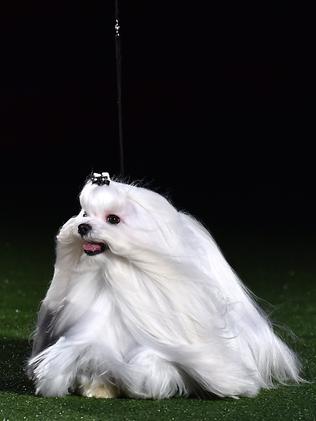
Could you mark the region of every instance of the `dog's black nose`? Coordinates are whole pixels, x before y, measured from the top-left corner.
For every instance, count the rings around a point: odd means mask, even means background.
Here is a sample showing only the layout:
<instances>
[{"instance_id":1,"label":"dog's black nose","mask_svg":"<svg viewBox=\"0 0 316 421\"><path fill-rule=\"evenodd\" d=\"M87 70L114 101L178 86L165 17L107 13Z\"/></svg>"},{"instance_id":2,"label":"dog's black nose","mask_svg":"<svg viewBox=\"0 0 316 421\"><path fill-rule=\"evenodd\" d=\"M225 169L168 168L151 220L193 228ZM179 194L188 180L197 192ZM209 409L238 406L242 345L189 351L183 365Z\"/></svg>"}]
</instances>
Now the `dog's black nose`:
<instances>
[{"instance_id":1,"label":"dog's black nose","mask_svg":"<svg viewBox=\"0 0 316 421\"><path fill-rule=\"evenodd\" d=\"M91 229L92 231L92 229L91 225L90 225L86 223L83 223L78 226L78 233L82 236L86 235Z\"/></svg>"}]
</instances>

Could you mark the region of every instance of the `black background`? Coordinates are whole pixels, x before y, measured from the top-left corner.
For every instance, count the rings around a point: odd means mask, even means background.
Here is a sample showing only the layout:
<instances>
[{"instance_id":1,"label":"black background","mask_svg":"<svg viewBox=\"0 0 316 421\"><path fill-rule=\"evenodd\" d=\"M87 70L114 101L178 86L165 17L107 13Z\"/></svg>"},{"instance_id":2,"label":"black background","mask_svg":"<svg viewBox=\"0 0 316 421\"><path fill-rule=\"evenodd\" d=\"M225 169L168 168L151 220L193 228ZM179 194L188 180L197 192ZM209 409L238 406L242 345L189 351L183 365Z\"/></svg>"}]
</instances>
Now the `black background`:
<instances>
[{"instance_id":1,"label":"black background","mask_svg":"<svg viewBox=\"0 0 316 421\"><path fill-rule=\"evenodd\" d=\"M301 45L296 35L297 27L284 4L277 5L221 2L219 6L208 2L120 1L123 83L123 119L125 158L125 175L131 180L143 180L146 185L168 196L177 207L193 213L214 231L235 230L264 233L285 233L310 232L315 229L314 168L314 153L308 143L316 137L309 120L313 110L307 108L308 86ZM30 227L35 230L46 226L52 232L79 209L77 197L85 179L92 169L120 176L117 121L114 30L114 1L56 5L44 3L33 5L27 3L2 15L1 34L1 133L2 208L4 224L19 229Z\"/></svg>"}]
</instances>

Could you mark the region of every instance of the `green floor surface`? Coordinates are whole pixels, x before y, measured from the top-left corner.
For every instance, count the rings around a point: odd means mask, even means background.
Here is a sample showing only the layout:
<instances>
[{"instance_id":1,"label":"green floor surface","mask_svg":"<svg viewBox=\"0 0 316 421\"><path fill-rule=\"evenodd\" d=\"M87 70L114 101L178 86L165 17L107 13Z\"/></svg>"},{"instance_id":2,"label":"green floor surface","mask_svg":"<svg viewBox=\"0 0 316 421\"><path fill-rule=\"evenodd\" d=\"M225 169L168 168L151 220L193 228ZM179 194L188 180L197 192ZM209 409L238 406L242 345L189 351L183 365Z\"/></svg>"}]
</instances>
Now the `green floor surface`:
<instances>
[{"instance_id":1,"label":"green floor surface","mask_svg":"<svg viewBox=\"0 0 316 421\"><path fill-rule=\"evenodd\" d=\"M252 235L247 237L240 235L221 238L221 246L230 262L252 290L263 299L261 303L270 314L275 324L288 326L297 336L296 340L284 328L278 328L281 334L299 354L304 367L304 376L310 383L294 386L282 386L275 390L261 392L256 398L199 400L180 398L162 401L121 399L113 400L101 400L70 396L63 398L44 398L35 396L32 384L27 380L23 371L23 365L30 351L29 337L34 327L34 323L39 303L45 292L52 273L53 257L53 242L38 235L33 241L21 243L21 239L1 242L0 271L0 421L41 420L192 420L316 420L316 387L312 382L316 377L316 259L312 241L296 237L265 238Z\"/></svg>"}]
</instances>

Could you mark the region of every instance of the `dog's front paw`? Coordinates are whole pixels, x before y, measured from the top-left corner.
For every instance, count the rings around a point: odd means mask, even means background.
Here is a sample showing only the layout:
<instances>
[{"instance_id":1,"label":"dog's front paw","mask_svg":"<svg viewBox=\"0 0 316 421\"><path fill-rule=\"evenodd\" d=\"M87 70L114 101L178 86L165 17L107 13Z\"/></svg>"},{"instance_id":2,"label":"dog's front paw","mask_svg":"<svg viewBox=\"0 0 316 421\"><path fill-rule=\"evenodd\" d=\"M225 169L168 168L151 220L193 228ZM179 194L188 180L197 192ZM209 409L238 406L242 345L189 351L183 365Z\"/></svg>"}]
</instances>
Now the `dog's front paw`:
<instances>
[{"instance_id":1,"label":"dog's front paw","mask_svg":"<svg viewBox=\"0 0 316 421\"><path fill-rule=\"evenodd\" d=\"M48 397L64 396L69 394L69 389L73 386L76 370L76 351L79 347L74 347L62 336L58 341L30 359L28 363L28 371L35 384L36 390L36 394Z\"/></svg>"},{"instance_id":2,"label":"dog's front paw","mask_svg":"<svg viewBox=\"0 0 316 421\"><path fill-rule=\"evenodd\" d=\"M57 375L53 380L49 380L45 381L41 380L39 381L35 381L36 385L36 389L35 394L40 396L49 397L61 397L65 396L69 394L69 389L65 386L67 379L66 377L61 375Z\"/></svg>"},{"instance_id":3,"label":"dog's front paw","mask_svg":"<svg viewBox=\"0 0 316 421\"><path fill-rule=\"evenodd\" d=\"M126 378L127 390L127 395L134 398L143 399L167 399L177 395L187 396L188 392L187 388L178 369L174 365L158 355L155 351L144 348L137 351L135 353L129 361L128 377Z\"/></svg>"},{"instance_id":4,"label":"dog's front paw","mask_svg":"<svg viewBox=\"0 0 316 421\"><path fill-rule=\"evenodd\" d=\"M82 385L80 388L80 392L82 396L89 397L108 399L110 399L117 398L120 394L119 390L115 385L109 384L92 384L94 383L87 385Z\"/></svg>"}]
</instances>

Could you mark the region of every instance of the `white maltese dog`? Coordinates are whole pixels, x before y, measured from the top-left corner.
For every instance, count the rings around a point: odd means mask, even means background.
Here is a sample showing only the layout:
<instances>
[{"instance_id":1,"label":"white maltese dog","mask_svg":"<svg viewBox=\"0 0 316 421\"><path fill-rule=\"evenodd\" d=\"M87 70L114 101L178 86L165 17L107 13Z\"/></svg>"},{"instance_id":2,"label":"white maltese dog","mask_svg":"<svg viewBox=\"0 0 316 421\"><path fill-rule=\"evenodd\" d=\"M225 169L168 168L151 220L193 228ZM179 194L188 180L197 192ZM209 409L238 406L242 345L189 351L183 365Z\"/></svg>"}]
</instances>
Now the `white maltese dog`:
<instances>
[{"instance_id":1,"label":"white maltese dog","mask_svg":"<svg viewBox=\"0 0 316 421\"><path fill-rule=\"evenodd\" d=\"M295 355L273 331L271 323L226 261L208 231L190 215L176 210L165 197L147 189L110 180L108 173L94 173L87 182L80 195L82 210L62 227L57 237L57 255L53 279L40 309L31 358L28 362L28 371L36 386L36 393L45 396L63 396L69 393L77 393L90 397L114 398L120 396L161 399L179 395L207 396L213 394L222 397L255 396L261 388L272 388L276 382L300 381L299 364Z\"/></svg>"}]
</instances>

